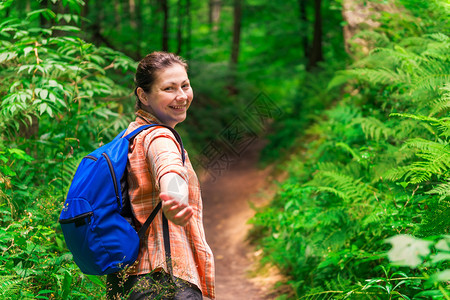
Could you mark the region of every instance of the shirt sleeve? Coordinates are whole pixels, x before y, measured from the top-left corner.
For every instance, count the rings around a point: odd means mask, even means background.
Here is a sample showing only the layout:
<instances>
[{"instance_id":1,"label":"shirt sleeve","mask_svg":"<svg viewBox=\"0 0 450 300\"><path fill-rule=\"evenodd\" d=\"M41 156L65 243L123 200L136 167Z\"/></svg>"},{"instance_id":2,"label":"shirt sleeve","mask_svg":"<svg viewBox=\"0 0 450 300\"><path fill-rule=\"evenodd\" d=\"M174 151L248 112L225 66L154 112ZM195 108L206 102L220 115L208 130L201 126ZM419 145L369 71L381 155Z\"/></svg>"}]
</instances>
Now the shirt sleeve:
<instances>
[{"instance_id":1,"label":"shirt sleeve","mask_svg":"<svg viewBox=\"0 0 450 300\"><path fill-rule=\"evenodd\" d=\"M144 140L144 148L146 152L146 158L151 169L151 171L155 178L155 185L158 190L160 190L160 180L166 173L176 173L188 183L188 175L187 170L183 164L181 153L181 147L170 130L165 128L156 128L147 135Z\"/></svg>"}]
</instances>

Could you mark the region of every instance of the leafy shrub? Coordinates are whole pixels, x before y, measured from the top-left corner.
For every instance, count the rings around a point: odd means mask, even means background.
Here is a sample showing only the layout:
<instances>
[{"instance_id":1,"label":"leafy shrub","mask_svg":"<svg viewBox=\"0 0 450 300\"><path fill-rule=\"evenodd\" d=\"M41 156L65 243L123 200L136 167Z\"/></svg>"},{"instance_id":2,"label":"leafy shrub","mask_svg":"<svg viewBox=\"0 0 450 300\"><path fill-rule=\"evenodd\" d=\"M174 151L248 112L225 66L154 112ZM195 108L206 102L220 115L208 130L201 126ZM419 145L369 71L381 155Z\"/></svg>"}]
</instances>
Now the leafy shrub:
<instances>
[{"instance_id":1,"label":"leafy shrub","mask_svg":"<svg viewBox=\"0 0 450 300\"><path fill-rule=\"evenodd\" d=\"M344 95L339 104L325 112L320 119L306 130L307 136L296 141L302 143L304 139L311 142L303 145L303 152L287 163L291 177L285 182L269 207L260 210L252 220L265 256L264 261L274 263L291 277L290 283L300 299L422 299L429 297L436 299L448 299L448 258L416 269L410 269L389 263L386 255L388 248L384 241L395 234L408 234L420 237L441 236L448 234L450 227L448 217L450 210L448 187L450 173L449 106L449 57L445 54L449 47L449 37L443 34L429 34L421 37L407 38L374 50L370 56L357 62L349 69L337 72L328 88L333 89L351 80L342 90L352 92ZM447 249L439 253L433 252L432 257L448 257ZM440 278L432 282L427 278Z\"/></svg>"},{"instance_id":2,"label":"leafy shrub","mask_svg":"<svg viewBox=\"0 0 450 300\"><path fill-rule=\"evenodd\" d=\"M135 62L121 53L105 47L97 47L84 41L76 35L81 31L75 24L61 25L57 22L64 17L48 9L34 10L21 19L11 14L4 18L6 8L13 1L5 1L0 6L0 77L0 162L0 248L3 256L0 263L1 299L98 299L98 293L104 294L103 279L81 274L64 244L57 220L71 178L81 157L100 145L104 137L108 140L120 130L128 125L133 105L124 105L123 100L131 102L130 89L114 80L119 74L131 80ZM47 28L40 26L38 16L46 17L52 25ZM79 6L78 1L62 1L73 9Z\"/></svg>"}]
</instances>

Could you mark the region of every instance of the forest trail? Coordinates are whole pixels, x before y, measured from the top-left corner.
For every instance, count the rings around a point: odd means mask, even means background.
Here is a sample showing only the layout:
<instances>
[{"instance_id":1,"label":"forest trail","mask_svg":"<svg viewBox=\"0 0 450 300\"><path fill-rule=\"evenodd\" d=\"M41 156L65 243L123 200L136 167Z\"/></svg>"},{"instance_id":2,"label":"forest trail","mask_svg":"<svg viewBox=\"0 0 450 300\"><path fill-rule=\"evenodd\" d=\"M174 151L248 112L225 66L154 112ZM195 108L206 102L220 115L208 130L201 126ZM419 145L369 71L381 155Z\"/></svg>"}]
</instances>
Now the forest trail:
<instances>
[{"instance_id":1,"label":"forest trail","mask_svg":"<svg viewBox=\"0 0 450 300\"><path fill-rule=\"evenodd\" d=\"M248 230L252 227L246 222L256 213L250 206L250 202L257 207L269 202L276 188L270 182L270 167L263 169L257 169L259 153L264 145L264 141L258 141L250 146L242 155L236 163L232 164L226 172L214 179L201 176L202 195L204 206L204 223L207 241L215 255L216 273L216 290L217 300L253 300L272 299L269 295L272 286L278 278L276 274L251 276L249 274L255 267L254 263L259 253L246 241Z\"/></svg>"}]
</instances>

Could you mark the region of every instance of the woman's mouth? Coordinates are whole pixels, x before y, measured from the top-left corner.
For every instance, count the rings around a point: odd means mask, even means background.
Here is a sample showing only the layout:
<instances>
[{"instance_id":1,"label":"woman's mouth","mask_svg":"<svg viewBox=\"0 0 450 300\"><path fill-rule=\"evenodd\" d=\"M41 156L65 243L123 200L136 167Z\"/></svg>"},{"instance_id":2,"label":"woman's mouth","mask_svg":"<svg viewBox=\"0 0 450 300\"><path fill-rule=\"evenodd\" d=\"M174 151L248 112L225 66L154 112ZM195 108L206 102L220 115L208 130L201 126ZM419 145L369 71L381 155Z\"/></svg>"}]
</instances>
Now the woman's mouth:
<instances>
[{"instance_id":1,"label":"woman's mouth","mask_svg":"<svg viewBox=\"0 0 450 300\"><path fill-rule=\"evenodd\" d=\"M186 105L178 105L176 106L168 106L171 108L177 110L184 110L186 107Z\"/></svg>"}]
</instances>

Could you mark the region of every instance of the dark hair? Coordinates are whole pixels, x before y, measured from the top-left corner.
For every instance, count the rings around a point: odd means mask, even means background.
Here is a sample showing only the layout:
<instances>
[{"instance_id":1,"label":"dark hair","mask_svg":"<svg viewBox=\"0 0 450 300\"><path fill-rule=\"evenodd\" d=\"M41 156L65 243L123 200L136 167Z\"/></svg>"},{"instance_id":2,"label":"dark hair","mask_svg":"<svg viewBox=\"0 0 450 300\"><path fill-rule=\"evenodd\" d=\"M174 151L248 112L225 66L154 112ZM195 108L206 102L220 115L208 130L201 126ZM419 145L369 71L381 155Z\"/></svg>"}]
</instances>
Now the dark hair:
<instances>
[{"instance_id":1,"label":"dark hair","mask_svg":"<svg viewBox=\"0 0 450 300\"><path fill-rule=\"evenodd\" d=\"M145 56L139 63L135 76L135 80L136 110L141 109L141 102L138 97L137 90L138 87L142 88L145 92L149 93L156 78L156 73L167 68L176 64L183 66L187 72L188 66L185 60L179 56L172 53L165 52L159 51L155 51Z\"/></svg>"}]
</instances>

